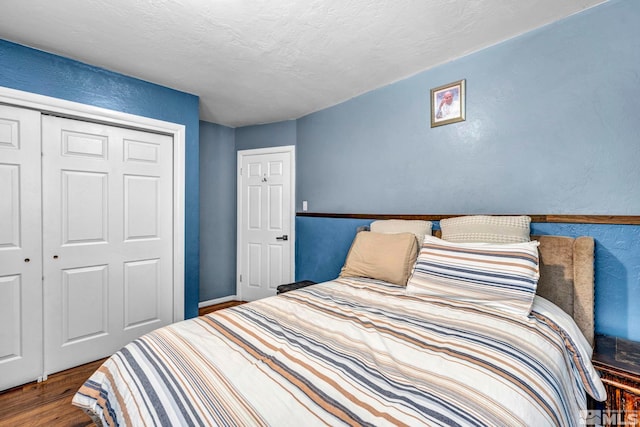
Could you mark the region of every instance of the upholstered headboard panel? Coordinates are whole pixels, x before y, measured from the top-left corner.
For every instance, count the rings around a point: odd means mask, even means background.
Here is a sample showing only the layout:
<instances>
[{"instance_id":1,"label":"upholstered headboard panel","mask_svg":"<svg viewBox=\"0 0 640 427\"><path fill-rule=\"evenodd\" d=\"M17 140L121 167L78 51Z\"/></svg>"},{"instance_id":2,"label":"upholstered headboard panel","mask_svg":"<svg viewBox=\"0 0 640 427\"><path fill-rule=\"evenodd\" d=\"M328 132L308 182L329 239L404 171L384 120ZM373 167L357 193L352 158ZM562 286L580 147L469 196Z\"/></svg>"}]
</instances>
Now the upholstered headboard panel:
<instances>
[{"instance_id":1,"label":"upholstered headboard panel","mask_svg":"<svg viewBox=\"0 0 640 427\"><path fill-rule=\"evenodd\" d=\"M531 236L540 242L539 250L540 256L540 277L536 293L541 296L553 302L572 316L588 341L593 345L594 341L594 242L593 238L584 236L576 238L557 236Z\"/></svg>"}]
</instances>

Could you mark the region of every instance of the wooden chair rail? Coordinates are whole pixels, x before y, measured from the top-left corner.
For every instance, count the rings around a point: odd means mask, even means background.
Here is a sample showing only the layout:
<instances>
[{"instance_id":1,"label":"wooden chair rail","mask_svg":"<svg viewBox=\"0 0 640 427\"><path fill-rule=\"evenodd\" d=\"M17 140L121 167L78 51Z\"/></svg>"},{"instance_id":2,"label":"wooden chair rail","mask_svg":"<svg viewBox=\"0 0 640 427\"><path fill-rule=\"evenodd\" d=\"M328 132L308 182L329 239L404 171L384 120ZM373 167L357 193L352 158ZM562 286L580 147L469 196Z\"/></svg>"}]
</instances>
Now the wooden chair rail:
<instances>
[{"instance_id":1,"label":"wooden chair rail","mask_svg":"<svg viewBox=\"0 0 640 427\"><path fill-rule=\"evenodd\" d=\"M534 223L564 223L587 224L605 224L628 225L640 225L640 215L569 215L547 214L498 214L501 215L529 215ZM310 212L297 212L295 216L304 217L347 218L348 219L391 219L420 220L437 221L448 218L465 215L465 214L381 214L334 213Z\"/></svg>"}]
</instances>

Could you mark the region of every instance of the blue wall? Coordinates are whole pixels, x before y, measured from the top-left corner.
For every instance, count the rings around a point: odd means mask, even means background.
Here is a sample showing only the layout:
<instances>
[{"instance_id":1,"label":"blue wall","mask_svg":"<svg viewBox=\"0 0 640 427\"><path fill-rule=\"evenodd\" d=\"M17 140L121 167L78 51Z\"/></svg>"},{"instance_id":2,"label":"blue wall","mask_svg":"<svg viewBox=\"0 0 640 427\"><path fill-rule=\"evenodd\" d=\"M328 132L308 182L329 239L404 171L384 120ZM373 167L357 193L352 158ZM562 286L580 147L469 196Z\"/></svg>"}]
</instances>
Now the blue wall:
<instances>
[{"instance_id":1,"label":"blue wall","mask_svg":"<svg viewBox=\"0 0 640 427\"><path fill-rule=\"evenodd\" d=\"M640 34L637 25L640 20L640 1L623 0L609 2L550 25L297 120L297 209L301 210L301 200L308 200L310 209L317 212L355 213L499 213L522 212L546 214L603 214L632 215L640 213L640 128L637 117L640 99ZM465 122L430 128L429 88L466 78L467 96Z\"/></svg>"},{"instance_id":2,"label":"blue wall","mask_svg":"<svg viewBox=\"0 0 640 427\"><path fill-rule=\"evenodd\" d=\"M301 210L301 200L307 200L313 212L358 213L461 214L487 213L640 215L640 126L636 117L640 106L640 34L636 26L640 19L640 1L614 0L545 27L297 120L297 210ZM534 234L591 235L596 239L596 331L640 341L640 226L560 224L532 224ZM357 227L369 221L323 218L297 217L296 279L327 280L337 276ZM467 121L430 129L429 89L464 78L467 84Z\"/></svg>"},{"instance_id":3,"label":"blue wall","mask_svg":"<svg viewBox=\"0 0 640 427\"><path fill-rule=\"evenodd\" d=\"M0 39L0 86L6 87L109 109L181 124L186 125L185 256L185 318L197 315L199 276L199 174L198 170L199 146L199 97L122 75L47 53L5 41Z\"/></svg>"},{"instance_id":4,"label":"blue wall","mask_svg":"<svg viewBox=\"0 0 640 427\"><path fill-rule=\"evenodd\" d=\"M200 278L199 301L207 301L236 294L236 170L235 129L202 121L200 126Z\"/></svg>"}]
</instances>

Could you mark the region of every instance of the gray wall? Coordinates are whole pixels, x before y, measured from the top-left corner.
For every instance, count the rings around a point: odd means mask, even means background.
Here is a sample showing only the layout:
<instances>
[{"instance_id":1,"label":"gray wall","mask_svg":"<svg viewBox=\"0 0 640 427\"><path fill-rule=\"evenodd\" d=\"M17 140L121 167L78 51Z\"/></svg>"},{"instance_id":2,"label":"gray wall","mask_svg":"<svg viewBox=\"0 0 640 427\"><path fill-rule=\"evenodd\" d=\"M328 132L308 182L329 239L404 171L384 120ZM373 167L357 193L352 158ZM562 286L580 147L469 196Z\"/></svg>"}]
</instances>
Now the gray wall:
<instances>
[{"instance_id":1,"label":"gray wall","mask_svg":"<svg viewBox=\"0 0 640 427\"><path fill-rule=\"evenodd\" d=\"M208 301L236 294L236 186L237 151L241 150L290 145L296 145L296 121L289 121L257 126L250 126L234 129L212 123L200 121L200 279L199 302Z\"/></svg>"},{"instance_id":2,"label":"gray wall","mask_svg":"<svg viewBox=\"0 0 640 427\"><path fill-rule=\"evenodd\" d=\"M242 150L262 148L278 146L287 146L296 144L296 121L293 120L269 124L243 127L236 129L236 139L235 137L236 150Z\"/></svg>"},{"instance_id":3,"label":"gray wall","mask_svg":"<svg viewBox=\"0 0 640 427\"><path fill-rule=\"evenodd\" d=\"M200 126L200 278L199 301L206 301L235 294L236 290L235 274L236 270L236 156L234 138L235 130L224 126L201 121Z\"/></svg>"}]
</instances>

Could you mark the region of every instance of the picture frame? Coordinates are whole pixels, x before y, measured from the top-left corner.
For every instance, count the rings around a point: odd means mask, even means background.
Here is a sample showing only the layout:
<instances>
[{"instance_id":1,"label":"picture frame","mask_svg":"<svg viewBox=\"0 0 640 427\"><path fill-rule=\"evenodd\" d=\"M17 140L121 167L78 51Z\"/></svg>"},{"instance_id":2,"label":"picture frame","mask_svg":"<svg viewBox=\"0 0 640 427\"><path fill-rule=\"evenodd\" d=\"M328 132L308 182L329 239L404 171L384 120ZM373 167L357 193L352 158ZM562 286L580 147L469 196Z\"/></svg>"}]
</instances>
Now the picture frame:
<instances>
[{"instance_id":1,"label":"picture frame","mask_svg":"<svg viewBox=\"0 0 640 427\"><path fill-rule=\"evenodd\" d=\"M430 93L431 109L431 128L435 127L463 121L465 121L465 113L466 95L465 90L466 80L463 79L431 89Z\"/></svg>"}]
</instances>

